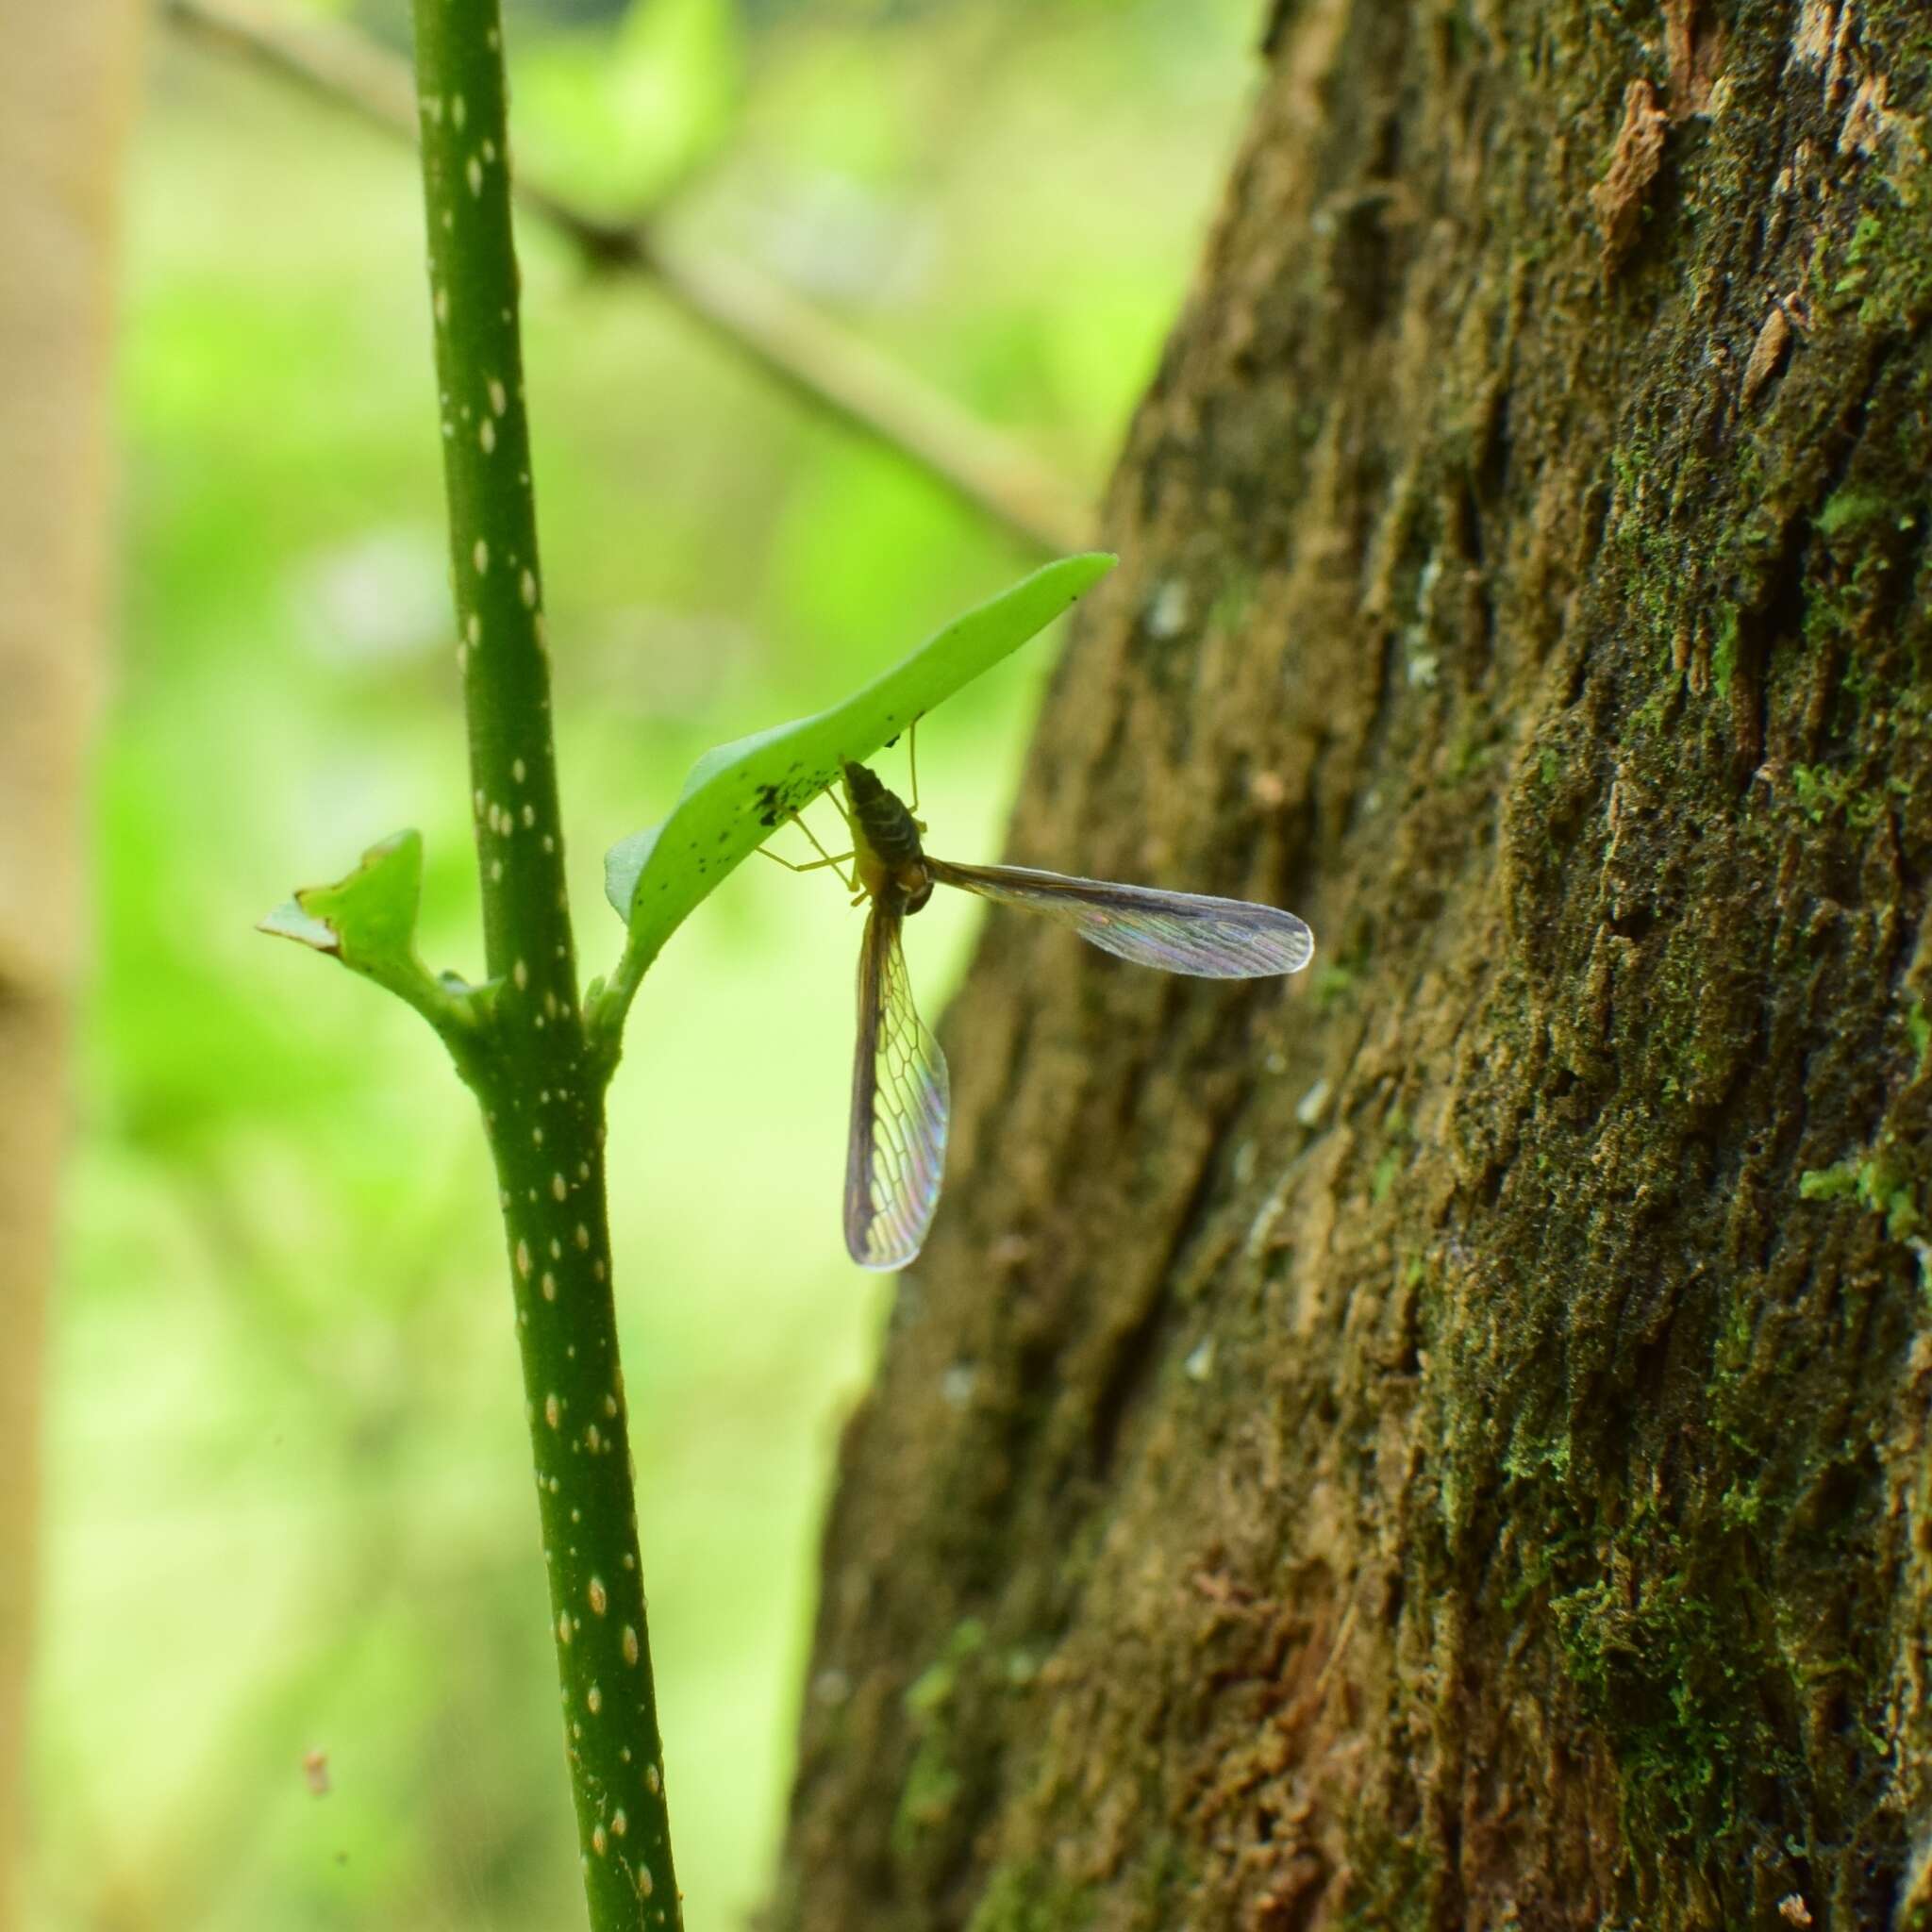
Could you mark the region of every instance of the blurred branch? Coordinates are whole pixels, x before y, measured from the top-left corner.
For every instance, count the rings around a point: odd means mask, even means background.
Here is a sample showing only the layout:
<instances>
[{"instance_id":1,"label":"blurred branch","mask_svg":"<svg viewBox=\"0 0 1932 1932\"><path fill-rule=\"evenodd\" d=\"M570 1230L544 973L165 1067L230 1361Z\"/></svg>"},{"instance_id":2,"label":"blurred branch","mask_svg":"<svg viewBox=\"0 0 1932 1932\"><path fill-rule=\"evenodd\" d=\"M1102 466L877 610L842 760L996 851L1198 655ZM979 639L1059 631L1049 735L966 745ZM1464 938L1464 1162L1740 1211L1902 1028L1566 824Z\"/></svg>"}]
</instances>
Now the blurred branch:
<instances>
[{"instance_id":1,"label":"blurred branch","mask_svg":"<svg viewBox=\"0 0 1932 1932\"><path fill-rule=\"evenodd\" d=\"M806 403L891 448L1035 548L1055 554L1083 549L1090 541L1092 512L1079 491L1054 470L910 373L887 361L776 281L749 265L668 243L649 224L601 221L520 175L514 186L518 201L567 238L589 267L627 271L657 283L675 305ZM165 17L191 35L288 79L400 139L416 141L413 92L408 68L353 31L317 26L298 30L229 0L160 0Z\"/></svg>"},{"instance_id":2,"label":"blurred branch","mask_svg":"<svg viewBox=\"0 0 1932 1932\"><path fill-rule=\"evenodd\" d=\"M48 1296L56 1267L63 1158L73 1125L69 1081L74 1000L87 953L89 738L103 672L110 602L112 311L118 204L139 60L141 12L125 0L69 0L11 14L0 80L0 425L9 476L0 494L0 571L8 589L0 626L0 1926L16 1926L25 1907L20 1859L27 1841L29 1665L43 1581L39 1559ZM140 1590L137 1547L122 1538L105 1572L132 1595ZM49 1817L76 1795L50 1761L34 1794Z\"/></svg>"}]
</instances>

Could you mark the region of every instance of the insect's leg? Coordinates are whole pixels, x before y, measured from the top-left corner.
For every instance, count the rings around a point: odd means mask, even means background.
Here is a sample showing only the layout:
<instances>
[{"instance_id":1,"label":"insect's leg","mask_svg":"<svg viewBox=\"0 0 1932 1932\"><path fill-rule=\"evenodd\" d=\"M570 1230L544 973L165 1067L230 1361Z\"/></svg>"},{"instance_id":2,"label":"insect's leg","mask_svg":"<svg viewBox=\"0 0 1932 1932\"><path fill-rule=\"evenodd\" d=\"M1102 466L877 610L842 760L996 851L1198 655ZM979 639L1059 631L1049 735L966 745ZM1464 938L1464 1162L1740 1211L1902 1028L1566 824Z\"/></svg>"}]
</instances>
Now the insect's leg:
<instances>
[{"instance_id":1,"label":"insect's leg","mask_svg":"<svg viewBox=\"0 0 1932 1932\"><path fill-rule=\"evenodd\" d=\"M919 831L923 833L928 828L918 819L919 800L919 790L916 755L917 722L916 718L908 728L909 779L911 794L909 811Z\"/></svg>"},{"instance_id":2,"label":"insect's leg","mask_svg":"<svg viewBox=\"0 0 1932 1932\"><path fill-rule=\"evenodd\" d=\"M808 862L794 862L773 851L767 846L761 846L756 849L763 856L795 873L806 874L831 867L837 867L843 858L849 858L852 855L842 855L839 859L828 856Z\"/></svg>"},{"instance_id":3,"label":"insect's leg","mask_svg":"<svg viewBox=\"0 0 1932 1932\"><path fill-rule=\"evenodd\" d=\"M858 891L857 877L841 869L856 857L854 850L837 856L829 854L801 815L795 812L791 815L793 822L805 835L819 856L818 859L799 864L784 858L763 847L767 855L795 872L808 872L828 868L833 869L849 891Z\"/></svg>"},{"instance_id":4,"label":"insect's leg","mask_svg":"<svg viewBox=\"0 0 1932 1932\"><path fill-rule=\"evenodd\" d=\"M853 839L856 847L858 836L851 815L837 791L829 789L822 795L831 803L846 825L849 837Z\"/></svg>"},{"instance_id":5,"label":"insect's leg","mask_svg":"<svg viewBox=\"0 0 1932 1932\"><path fill-rule=\"evenodd\" d=\"M841 855L835 856L828 853L801 815L794 813L793 820L819 854L822 863L836 870L856 858L856 847ZM858 890L856 878L840 871L839 875L847 883L850 890Z\"/></svg>"}]
</instances>

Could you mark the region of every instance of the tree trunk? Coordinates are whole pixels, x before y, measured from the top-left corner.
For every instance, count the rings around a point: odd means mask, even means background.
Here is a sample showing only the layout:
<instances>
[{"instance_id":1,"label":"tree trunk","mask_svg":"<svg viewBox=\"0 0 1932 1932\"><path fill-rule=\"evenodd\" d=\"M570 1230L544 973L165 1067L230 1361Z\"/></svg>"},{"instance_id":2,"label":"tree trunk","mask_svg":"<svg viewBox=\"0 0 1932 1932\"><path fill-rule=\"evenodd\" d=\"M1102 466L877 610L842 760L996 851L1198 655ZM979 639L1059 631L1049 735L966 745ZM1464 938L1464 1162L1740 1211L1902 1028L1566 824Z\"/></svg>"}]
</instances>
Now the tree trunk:
<instances>
[{"instance_id":1,"label":"tree trunk","mask_svg":"<svg viewBox=\"0 0 1932 1932\"><path fill-rule=\"evenodd\" d=\"M1311 920L1321 951L1301 981L1226 989L1123 968L1044 924L995 913L946 1028L957 1102L950 1185L926 1257L903 1282L879 1381L845 1436L776 1923L791 1932L1868 1926L1932 1924L1927 1143L1932 1051L1932 18L1922 1L1303 0L1272 24L1269 73L1202 275L1132 434L1108 512L1123 564L1079 625L1043 717L1011 837L1018 861L1275 900Z\"/></svg>"},{"instance_id":2,"label":"tree trunk","mask_svg":"<svg viewBox=\"0 0 1932 1932\"><path fill-rule=\"evenodd\" d=\"M137 11L128 0L60 0L10 12L0 86L0 441L7 471L0 484L0 1929L12 1924L13 1865L23 1812L25 1688L36 1573L33 1558L42 1341L62 1140L69 1007L78 959L82 891L83 743L100 653L109 530L107 457L110 364L108 293L123 137L130 118Z\"/></svg>"}]
</instances>

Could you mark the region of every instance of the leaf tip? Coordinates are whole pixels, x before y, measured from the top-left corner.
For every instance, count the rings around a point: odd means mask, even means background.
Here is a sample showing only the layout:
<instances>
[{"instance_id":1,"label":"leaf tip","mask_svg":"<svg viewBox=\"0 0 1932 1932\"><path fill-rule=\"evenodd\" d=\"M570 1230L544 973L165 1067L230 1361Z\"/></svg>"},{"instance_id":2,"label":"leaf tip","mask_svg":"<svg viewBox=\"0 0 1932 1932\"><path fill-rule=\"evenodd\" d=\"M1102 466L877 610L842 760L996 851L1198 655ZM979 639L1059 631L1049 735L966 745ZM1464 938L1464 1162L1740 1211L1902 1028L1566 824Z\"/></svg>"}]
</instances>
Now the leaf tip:
<instances>
[{"instance_id":1,"label":"leaf tip","mask_svg":"<svg viewBox=\"0 0 1932 1932\"><path fill-rule=\"evenodd\" d=\"M270 936L284 938L308 946L317 951L339 956L341 952L341 938L334 927L306 912L298 902L291 899L275 908L256 923L255 929Z\"/></svg>"}]
</instances>

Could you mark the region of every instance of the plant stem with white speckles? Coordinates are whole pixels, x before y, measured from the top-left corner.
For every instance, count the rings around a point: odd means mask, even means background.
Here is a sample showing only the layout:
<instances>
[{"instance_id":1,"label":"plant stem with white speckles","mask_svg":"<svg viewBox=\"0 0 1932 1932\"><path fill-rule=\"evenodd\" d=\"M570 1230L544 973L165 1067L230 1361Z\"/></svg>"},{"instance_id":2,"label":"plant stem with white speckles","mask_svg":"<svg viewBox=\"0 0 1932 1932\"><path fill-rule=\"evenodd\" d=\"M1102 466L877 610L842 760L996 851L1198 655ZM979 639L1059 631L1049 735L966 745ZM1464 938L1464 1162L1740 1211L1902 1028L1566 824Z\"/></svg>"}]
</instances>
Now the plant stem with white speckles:
<instances>
[{"instance_id":1,"label":"plant stem with white speckles","mask_svg":"<svg viewBox=\"0 0 1932 1932\"><path fill-rule=\"evenodd\" d=\"M415 0L416 71L451 549L489 973L494 987L488 1038L465 1068L482 1104L498 1175L511 1269L572 1779L592 1932L680 1925L638 1545L627 1426L609 1269L603 1149L603 1064L590 1049L577 993L554 757L510 211L504 74L498 0Z\"/></svg>"}]
</instances>

